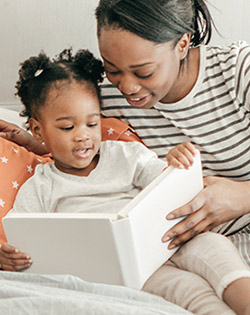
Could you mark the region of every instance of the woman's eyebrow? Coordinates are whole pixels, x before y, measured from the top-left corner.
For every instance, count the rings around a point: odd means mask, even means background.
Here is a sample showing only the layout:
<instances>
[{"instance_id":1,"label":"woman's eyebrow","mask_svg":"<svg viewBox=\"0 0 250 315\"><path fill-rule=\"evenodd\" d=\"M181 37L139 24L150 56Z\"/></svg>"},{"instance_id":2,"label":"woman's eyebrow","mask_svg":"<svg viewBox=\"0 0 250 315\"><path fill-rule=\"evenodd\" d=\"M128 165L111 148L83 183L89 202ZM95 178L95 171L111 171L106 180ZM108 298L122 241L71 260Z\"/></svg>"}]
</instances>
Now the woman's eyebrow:
<instances>
[{"instance_id":1,"label":"woman's eyebrow","mask_svg":"<svg viewBox=\"0 0 250 315\"><path fill-rule=\"evenodd\" d=\"M145 62L145 63L133 65L132 65L128 67L132 69L142 67L147 65L151 65L155 63L151 62ZM111 62L107 60L107 59L103 57L103 60L109 64L114 67L116 67L116 65L115 65Z\"/></svg>"}]
</instances>

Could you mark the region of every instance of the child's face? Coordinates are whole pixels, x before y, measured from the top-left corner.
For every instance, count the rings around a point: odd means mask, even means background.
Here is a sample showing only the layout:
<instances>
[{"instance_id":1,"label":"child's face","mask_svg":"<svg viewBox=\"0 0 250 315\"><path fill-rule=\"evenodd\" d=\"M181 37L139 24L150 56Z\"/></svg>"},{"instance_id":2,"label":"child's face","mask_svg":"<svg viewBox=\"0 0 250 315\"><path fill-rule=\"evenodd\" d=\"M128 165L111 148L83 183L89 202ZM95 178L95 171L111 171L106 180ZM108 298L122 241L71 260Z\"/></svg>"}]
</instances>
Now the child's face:
<instances>
[{"instance_id":1,"label":"child's face","mask_svg":"<svg viewBox=\"0 0 250 315\"><path fill-rule=\"evenodd\" d=\"M47 148L52 154L54 158L56 167L63 172L75 175L86 176L96 167L98 160L98 152L101 140L100 111L100 107L98 99L94 92L94 88L90 89L88 84L82 84L73 82L70 85L66 84L59 89L51 88L44 105L39 111L39 117L38 121L31 119L30 124L34 136L44 142Z\"/></svg>"}]
</instances>

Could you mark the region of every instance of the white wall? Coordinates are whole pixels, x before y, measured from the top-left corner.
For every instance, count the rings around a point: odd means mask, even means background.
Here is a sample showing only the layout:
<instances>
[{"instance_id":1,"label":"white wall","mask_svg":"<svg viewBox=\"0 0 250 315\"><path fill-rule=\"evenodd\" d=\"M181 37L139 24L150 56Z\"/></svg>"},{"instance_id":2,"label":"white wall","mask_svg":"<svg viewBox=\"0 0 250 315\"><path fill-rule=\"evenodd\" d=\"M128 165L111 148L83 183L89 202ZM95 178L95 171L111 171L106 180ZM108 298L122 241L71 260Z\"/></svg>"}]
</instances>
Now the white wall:
<instances>
[{"instance_id":1,"label":"white wall","mask_svg":"<svg viewBox=\"0 0 250 315\"><path fill-rule=\"evenodd\" d=\"M94 10L99 0L0 0L0 39L1 43L0 58L0 106L17 108L16 104L19 104L19 100L14 96L15 92L15 83L17 79L17 72L19 68L19 63L33 55L37 55L42 48L50 57L71 46L76 50L80 48L88 48L98 56L97 40L95 35L96 31L94 16Z\"/></svg>"},{"instance_id":2,"label":"white wall","mask_svg":"<svg viewBox=\"0 0 250 315\"><path fill-rule=\"evenodd\" d=\"M233 42L231 41L245 40L250 43L250 0L208 0L211 14L218 29L222 36L222 38L215 30L213 33L212 43L219 44L227 44Z\"/></svg>"},{"instance_id":3,"label":"white wall","mask_svg":"<svg viewBox=\"0 0 250 315\"><path fill-rule=\"evenodd\" d=\"M0 58L0 106L20 110L19 100L14 96L15 90L14 86L17 79L17 73L20 63L32 55L37 55L42 48L51 57L65 48L72 46L74 50L81 48L89 48L97 56L99 56L97 46L95 21L94 16L94 10L99 0L0 0L0 39L1 43ZM209 0L212 15L219 30L223 36L223 39L214 31L212 43L219 44L229 43L232 41L242 39L246 40L250 43L250 0Z\"/></svg>"}]
</instances>

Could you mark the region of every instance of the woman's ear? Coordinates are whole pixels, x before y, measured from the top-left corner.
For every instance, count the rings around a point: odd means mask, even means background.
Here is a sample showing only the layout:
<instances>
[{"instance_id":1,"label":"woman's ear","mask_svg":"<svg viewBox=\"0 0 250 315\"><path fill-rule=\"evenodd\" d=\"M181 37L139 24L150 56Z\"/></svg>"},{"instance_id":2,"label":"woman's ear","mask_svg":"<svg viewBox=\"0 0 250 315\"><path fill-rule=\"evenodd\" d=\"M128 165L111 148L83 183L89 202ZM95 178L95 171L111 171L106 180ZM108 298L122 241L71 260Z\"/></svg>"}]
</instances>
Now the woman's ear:
<instances>
[{"instance_id":1,"label":"woman's ear","mask_svg":"<svg viewBox=\"0 0 250 315\"><path fill-rule=\"evenodd\" d=\"M188 53L190 46L191 35L187 33L183 34L179 41L178 40L177 47L178 51L180 55L180 58L181 60L185 59Z\"/></svg>"},{"instance_id":2,"label":"woman's ear","mask_svg":"<svg viewBox=\"0 0 250 315\"><path fill-rule=\"evenodd\" d=\"M39 143L43 143L43 140L41 132L41 126L40 122L33 118L30 118L29 121L29 126L30 130L32 133L34 137Z\"/></svg>"}]
</instances>

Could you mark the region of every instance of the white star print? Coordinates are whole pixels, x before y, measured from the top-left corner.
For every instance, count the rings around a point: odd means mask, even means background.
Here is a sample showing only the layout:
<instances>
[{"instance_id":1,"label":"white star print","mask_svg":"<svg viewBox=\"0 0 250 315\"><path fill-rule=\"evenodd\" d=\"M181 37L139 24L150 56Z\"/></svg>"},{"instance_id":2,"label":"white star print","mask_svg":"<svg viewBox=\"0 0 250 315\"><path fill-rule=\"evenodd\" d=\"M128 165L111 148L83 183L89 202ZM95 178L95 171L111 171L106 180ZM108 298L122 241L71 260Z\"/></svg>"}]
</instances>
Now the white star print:
<instances>
[{"instance_id":1,"label":"white star print","mask_svg":"<svg viewBox=\"0 0 250 315\"><path fill-rule=\"evenodd\" d=\"M20 151L14 147L12 148L15 153L18 153Z\"/></svg>"},{"instance_id":2,"label":"white star print","mask_svg":"<svg viewBox=\"0 0 250 315\"><path fill-rule=\"evenodd\" d=\"M124 134L128 136L132 135L131 134L131 133L128 129Z\"/></svg>"},{"instance_id":3,"label":"white star print","mask_svg":"<svg viewBox=\"0 0 250 315\"><path fill-rule=\"evenodd\" d=\"M114 131L114 130L111 126L111 129L110 127L108 131L107 131L109 135L112 135Z\"/></svg>"},{"instance_id":4,"label":"white star print","mask_svg":"<svg viewBox=\"0 0 250 315\"><path fill-rule=\"evenodd\" d=\"M31 165L30 165L26 167L28 168L27 169L29 173L32 173L33 169Z\"/></svg>"},{"instance_id":5,"label":"white star print","mask_svg":"<svg viewBox=\"0 0 250 315\"><path fill-rule=\"evenodd\" d=\"M3 209L4 207L5 202L0 198L0 205Z\"/></svg>"},{"instance_id":6,"label":"white star print","mask_svg":"<svg viewBox=\"0 0 250 315\"><path fill-rule=\"evenodd\" d=\"M17 181L13 181L15 182L12 182L13 188L16 189L18 188L19 184L18 185Z\"/></svg>"},{"instance_id":7,"label":"white star print","mask_svg":"<svg viewBox=\"0 0 250 315\"><path fill-rule=\"evenodd\" d=\"M1 157L2 163L3 163L7 164L8 160L6 157Z\"/></svg>"}]
</instances>

